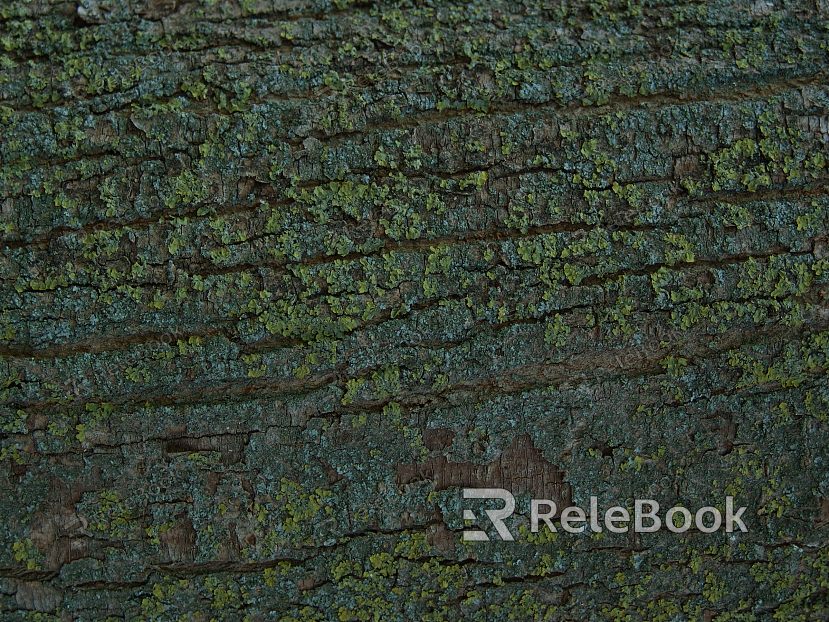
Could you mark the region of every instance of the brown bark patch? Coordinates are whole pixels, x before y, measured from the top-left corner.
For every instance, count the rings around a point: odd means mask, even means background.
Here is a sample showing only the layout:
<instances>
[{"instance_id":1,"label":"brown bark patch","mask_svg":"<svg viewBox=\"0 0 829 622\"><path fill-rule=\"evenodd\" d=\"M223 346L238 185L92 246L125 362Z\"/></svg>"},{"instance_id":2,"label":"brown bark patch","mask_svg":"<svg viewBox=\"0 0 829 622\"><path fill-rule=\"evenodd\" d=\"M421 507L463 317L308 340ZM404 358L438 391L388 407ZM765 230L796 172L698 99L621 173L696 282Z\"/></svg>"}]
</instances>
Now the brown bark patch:
<instances>
[{"instance_id":1,"label":"brown bark patch","mask_svg":"<svg viewBox=\"0 0 829 622\"><path fill-rule=\"evenodd\" d=\"M445 523L441 522L430 526L427 531L427 543L431 546L442 552L453 552L455 549L455 540L457 536L450 530L446 527Z\"/></svg>"},{"instance_id":2,"label":"brown bark patch","mask_svg":"<svg viewBox=\"0 0 829 622\"><path fill-rule=\"evenodd\" d=\"M244 451L249 439L249 434L224 434L218 435L195 437L182 436L167 441L165 449L168 454L181 453L189 453L205 451L217 451L221 453L221 460L223 464L236 464L242 461L244 455Z\"/></svg>"},{"instance_id":3,"label":"brown bark patch","mask_svg":"<svg viewBox=\"0 0 829 622\"><path fill-rule=\"evenodd\" d=\"M46 584L36 581L30 582L22 582L18 583L15 598L16 604L19 609L44 613L54 613L61 602L62 598L61 593L56 589Z\"/></svg>"},{"instance_id":4,"label":"brown bark patch","mask_svg":"<svg viewBox=\"0 0 829 622\"><path fill-rule=\"evenodd\" d=\"M186 519L177 526L159 535L162 545L166 548L169 559L174 562L188 562L193 560L194 556L194 550L196 539L196 533L189 519Z\"/></svg>"},{"instance_id":5,"label":"brown bark patch","mask_svg":"<svg viewBox=\"0 0 829 622\"><path fill-rule=\"evenodd\" d=\"M451 430L441 428L443 429L426 429L424 433L424 442L426 447L431 451L439 451L451 445L455 437L455 432Z\"/></svg>"},{"instance_id":6,"label":"brown bark patch","mask_svg":"<svg viewBox=\"0 0 829 622\"><path fill-rule=\"evenodd\" d=\"M499 457L489 464L477 464L469 462L453 462L441 455L420 463L396 466L396 483L400 486L419 481L430 480L434 482L436 491L446 490L451 487L504 488L516 495L528 492L535 498L543 497L554 501L560 505L569 503L571 499L570 485L563 481L564 472L545 458L526 434L515 438Z\"/></svg>"}]
</instances>

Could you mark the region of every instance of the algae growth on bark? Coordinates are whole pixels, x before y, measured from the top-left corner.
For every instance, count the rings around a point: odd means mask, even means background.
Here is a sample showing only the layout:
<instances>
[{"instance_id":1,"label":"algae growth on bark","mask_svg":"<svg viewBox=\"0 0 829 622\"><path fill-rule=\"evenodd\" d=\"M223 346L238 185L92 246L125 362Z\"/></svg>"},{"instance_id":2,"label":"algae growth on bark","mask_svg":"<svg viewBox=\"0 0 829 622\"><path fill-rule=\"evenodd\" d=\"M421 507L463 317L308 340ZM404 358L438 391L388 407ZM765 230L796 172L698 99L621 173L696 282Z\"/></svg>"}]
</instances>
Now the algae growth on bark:
<instances>
[{"instance_id":1,"label":"algae growth on bark","mask_svg":"<svg viewBox=\"0 0 829 622\"><path fill-rule=\"evenodd\" d=\"M0 620L380 621L621 620L707 621L826 620L829 615L829 198L828 3L824 0L379 1L321 0L2 0L0 24ZM744 506L747 531L563 532L559 516L569 505L589 509L592 496L603 509L653 498L663 509ZM515 540L503 541L485 516L502 503L462 497L471 487L510 491L516 510L504 523ZM557 532L531 529L531 498L555 502ZM464 541L466 529L484 530L489 541Z\"/></svg>"}]
</instances>

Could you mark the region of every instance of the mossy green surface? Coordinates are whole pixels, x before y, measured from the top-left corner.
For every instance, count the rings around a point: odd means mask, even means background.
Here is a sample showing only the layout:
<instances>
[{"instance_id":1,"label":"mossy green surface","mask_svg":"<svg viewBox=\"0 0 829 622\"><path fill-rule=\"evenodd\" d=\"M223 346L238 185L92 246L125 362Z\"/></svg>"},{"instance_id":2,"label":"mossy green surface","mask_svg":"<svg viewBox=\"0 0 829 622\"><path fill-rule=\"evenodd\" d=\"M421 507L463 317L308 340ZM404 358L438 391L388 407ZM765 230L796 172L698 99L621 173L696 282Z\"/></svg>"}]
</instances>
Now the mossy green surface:
<instances>
[{"instance_id":1,"label":"mossy green surface","mask_svg":"<svg viewBox=\"0 0 829 622\"><path fill-rule=\"evenodd\" d=\"M829 5L824 1L437 2L98 0L71 2L17 0L0 3L0 620L162 621L537 620L698 621L826 620L829 615L829 86ZM748 533L558 534L529 532L529 492L518 493L513 542L464 543L460 488L439 486L441 465L494 465L517 439L527 439L560 472L572 501L586 508L592 494L605 507L653 497L666 507L724 506L726 494L747 507Z\"/></svg>"}]
</instances>

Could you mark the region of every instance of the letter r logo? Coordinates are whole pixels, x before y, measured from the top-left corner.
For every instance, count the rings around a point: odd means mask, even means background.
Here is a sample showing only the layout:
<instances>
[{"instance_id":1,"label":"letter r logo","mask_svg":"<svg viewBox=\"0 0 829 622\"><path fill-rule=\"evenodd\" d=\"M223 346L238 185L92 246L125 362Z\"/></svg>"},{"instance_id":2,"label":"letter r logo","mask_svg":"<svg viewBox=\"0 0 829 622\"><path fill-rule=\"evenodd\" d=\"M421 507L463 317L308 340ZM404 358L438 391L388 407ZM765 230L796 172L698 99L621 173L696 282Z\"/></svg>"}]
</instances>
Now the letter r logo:
<instances>
[{"instance_id":1,"label":"letter r logo","mask_svg":"<svg viewBox=\"0 0 829 622\"><path fill-rule=\"evenodd\" d=\"M507 541L515 540L503 521L503 520L511 516L515 509L515 501L513 495L505 489L486 489L464 488L463 493L464 499L502 499L505 504L501 510L486 509L485 511L502 540ZM485 531L479 530L465 530L462 537L466 541L488 541L489 539ZM473 511L466 509L463 514L464 520L478 520Z\"/></svg>"}]
</instances>

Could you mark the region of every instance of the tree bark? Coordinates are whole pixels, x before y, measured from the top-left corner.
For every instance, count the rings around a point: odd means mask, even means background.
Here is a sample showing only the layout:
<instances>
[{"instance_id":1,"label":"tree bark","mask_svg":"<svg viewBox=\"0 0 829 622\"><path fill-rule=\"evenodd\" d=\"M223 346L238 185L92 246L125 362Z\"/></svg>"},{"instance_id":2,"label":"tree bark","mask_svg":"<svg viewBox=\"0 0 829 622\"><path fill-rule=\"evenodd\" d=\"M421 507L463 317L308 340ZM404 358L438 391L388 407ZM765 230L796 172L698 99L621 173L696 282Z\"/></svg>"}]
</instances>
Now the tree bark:
<instances>
[{"instance_id":1,"label":"tree bark","mask_svg":"<svg viewBox=\"0 0 829 622\"><path fill-rule=\"evenodd\" d=\"M0 618L10 620L753 620L829 619L829 315L827 18L826 0L690 2L440 2L93 0L18 0L0 6L0 193ZM742 506L747 530L626 532L565 532L560 513L571 504L590 511L592 496L600 512L650 498L666 509ZM516 496L516 512L503 522L515 540L503 541L483 512L501 505L462 497L464 488L501 488ZM530 530L531 498L556 502L555 532ZM484 530L489 541L464 541L464 529Z\"/></svg>"}]
</instances>

